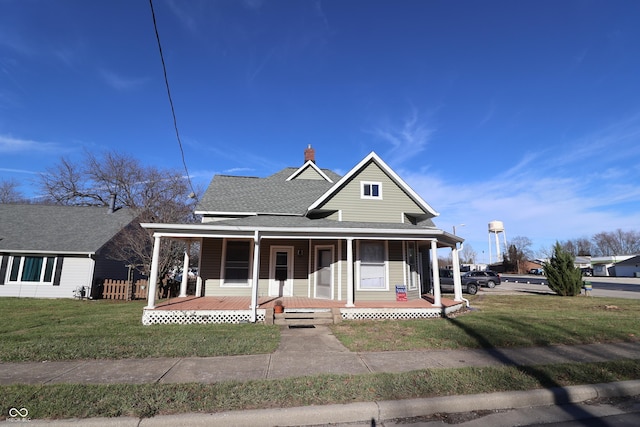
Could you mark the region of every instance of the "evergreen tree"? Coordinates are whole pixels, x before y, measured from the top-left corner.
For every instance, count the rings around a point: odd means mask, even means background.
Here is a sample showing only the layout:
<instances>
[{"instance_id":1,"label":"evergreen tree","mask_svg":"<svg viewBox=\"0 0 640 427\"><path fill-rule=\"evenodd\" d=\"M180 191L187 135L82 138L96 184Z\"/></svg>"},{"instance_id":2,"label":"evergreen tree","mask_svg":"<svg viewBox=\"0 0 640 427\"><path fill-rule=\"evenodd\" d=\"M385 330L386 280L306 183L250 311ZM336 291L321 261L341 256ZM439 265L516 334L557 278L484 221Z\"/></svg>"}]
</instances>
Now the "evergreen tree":
<instances>
[{"instance_id":1,"label":"evergreen tree","mask_svg":"<svg viewBox=\"0 0 640 427\"><path fill-rule=\"evenodd\" d=\"M549 261L544 263L544 271L548 281L549 288L561 296L574 296L580 294L583 285L582 274L580 268L575 267L575 258L571 253L563 249L559 242L555 243L553 255Z\"/></svg>"}]
</instances>

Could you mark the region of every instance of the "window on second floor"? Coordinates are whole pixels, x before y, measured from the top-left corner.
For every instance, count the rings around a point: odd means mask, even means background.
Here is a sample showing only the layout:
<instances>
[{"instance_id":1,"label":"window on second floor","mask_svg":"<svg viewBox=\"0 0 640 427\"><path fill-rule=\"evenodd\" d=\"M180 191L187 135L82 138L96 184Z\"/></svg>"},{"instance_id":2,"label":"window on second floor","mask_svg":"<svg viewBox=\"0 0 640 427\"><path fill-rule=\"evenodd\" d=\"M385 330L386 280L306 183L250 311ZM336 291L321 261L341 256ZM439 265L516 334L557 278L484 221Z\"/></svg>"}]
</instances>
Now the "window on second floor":
<instances>
[{"instance_id":1,"label":"window on second floor","mask_svg":"<svg viewBox=\"0 0 640 427\"><path fill-rule=\"evenodd\" d=\"M361 193L361 198L382 199L382 187L381 183L377 182L362 182Z\"/></svg>"}]
</instances>

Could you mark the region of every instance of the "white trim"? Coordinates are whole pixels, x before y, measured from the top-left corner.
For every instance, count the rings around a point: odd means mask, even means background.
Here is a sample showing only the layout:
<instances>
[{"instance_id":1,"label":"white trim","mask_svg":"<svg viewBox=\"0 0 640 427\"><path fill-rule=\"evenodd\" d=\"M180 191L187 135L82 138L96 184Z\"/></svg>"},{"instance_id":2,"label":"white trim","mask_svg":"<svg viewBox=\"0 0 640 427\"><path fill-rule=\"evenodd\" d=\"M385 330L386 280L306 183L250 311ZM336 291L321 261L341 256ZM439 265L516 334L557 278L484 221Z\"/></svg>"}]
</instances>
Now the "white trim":
<instances>
[{"instance_id":1,"label":"white trim","mask_svg":"<svg viewBox=\"0 0 640 427\"><path fill-rule=\"evenodd\" d=\"M335 245L316 245L314 251L314 256L315 260L313 273L314 279L314 298L319 299L326 299L323 297L318 297L317 293L318 279L319 274L316 268L318 266L319 256L319 250L330 250L331 254L330 275L330 295L329 300L334 300L335 276L334 278L335 272L334 266L336 262L335 259Z\"/></svg>"},{"instance_id":2,"label":"white trim","mask_svg":"<svg viewBox=\"0 0 640 427\"><path fill-rule=\"evenodd\" d=\"M311 257L312 245L312 240L313 239L309 238L308 243L307 270L309 272L307 275L307 297L311 299L312 287L312 276L310 272L312 271L312 261Z\"/></svg>"},{"instance_id":3,"label":"white trim","mask_svg":"<svg viewBox=\"0 0 640 427\"><path fill-rule=\"evenodd\" d=\"M338 262L338 284L337 282L338 289L337 300L342 300L342 269L343 265L342 254L342 246L343 248L342 240L338 240L336 243L338 247Z\"/></svg>"},{"instance_id":4,"label":"white trim","mask_svg":"<svg viewBox=\"0 0 640 427\"><path fill-rule=\"evenodd\" d=\"M53 285L55 279L56 269L59 260L57 256L45 256L47 255L38 256L34 254L27 254L25 255L9 255L6 270L6 274L4 284L7 285ZM40 269L39 280L35 281L22 281L22 276L24 268L25 257L38 258L42 258L42 262ZM51 274L51 281L44 281L44 277L46 272L46 267L48 259L54 259ZM18 267L17 278L16 280L11 280L11 273L13 269L13 263L15 258L19 258L20 260Z\"/></svg>"},{"instance_id":5,"label":"white trim","mask_svg":"<svg viewBox=\"0 0 640 427\"><path fill-rule=\"evenodd\" d=\"M314 169L322 178L331 183L333 183L333 182L313 161L309 160L306 163L299 168L291 175L285 181L289 181L293 179L299 175L305 170L310 167Z\"/></svg>"},{"instance_id":6,"label":"white trim","mask_svg":"<svg viewBox=\"0 0 640 427\"><path fill-rule=\"evenodd\" d=\"M363 168L371 161L375 162L395 183L399 186L419 205L427 212L434 216L439 216L439 213L436 211L427 203L403 180L374 152L372 152L362 160L319 198L308 208L308 211L318 208L322 204L327 201L327 199L337 192L341 187L351 180L351 178Z\"/></svg>"},{"instance_id":7,"label":"white trim","mask_svg":"<svg viewBox=\"0 0 640 427\"><path fill-rule=\"evenodd\" d=\"M269 275L268 284L268 295L274 297L283 296L281 297L293 296L294 290L294 246L274 246L276 245L270 247ZM287 252L287 279L283 287L281 296L279 290L276 294L272 292L272 285L276 284L275 279L276 256L277 252ZM284 291L288 290L288 292Z\"/></svg>"},{"instance_id":8,"label":"white trim","mask_svg":"<svg viewBox=\"0 0 640 427\"><path fill-rule=\"evenodd\" d=\"M383 200L382 189L382 182L366 181L360 181L360 199L379 200ZM370 186L370 193L373 193L373 186L378 186L378 195L374 196L373 194L365 195L365 186Z\"/></svg>"},{"instance_id":9,"label":"white trim","mask_svg":"<svg viewBox=\"0 0 640 427\"><path fill-rule=\"evenodd\" d=\"M252 286L253 260L253 238L239 238L229 239L225 238L223 241L223 244L221 260L221 266L219 283L221 288L249 288ZM248 268L248 277L246 283L225 283L226 260L227 250L227 241L242 241L247 242L249 247Z\"/></svg>"},{"instance_id":10,"label":"white trim","mask_svg":"<svg viewBox=\"0 0 640 427\"><path fill-rule=\"evenodd\" d=\"M418 247L417 242L410 240L406 240L403 245L403 254L404 264L405 264L403 269L405 273L404 276L405 282L407 286L407 290L414 291L419 289L418 282L419 282ZM411 264L409 262L409 245L413 245L414 258L415 266L415 272L412 272L411 268Z\"/></svg>"},{"instance_id":11,"label":"white trim","mask_svg":"<svg viewBox=\"0 0 640 427\"><path fill-rule=\"evenodd\" d=\"M4 256L14 256L12 255L21 256L25 255L29 256L34 255L50 256L52 255L57 257L78 256L91 256L96 254L96 252L86 252L64 251L58 251L36 250L21 250L3 250Z\"/></svg>"},{"instance_id":12,"label":"white trim","mask_svg":"<svg viewBox=\"0 0 640 427\"><path fill-rule=\"evenodd\" d=\"M360 246L361 241L359 240L357 241L356 246L357 254L356 259L356 290L366 292L388 292L390 287L389 286L389 259L388 240L377 240L383 243L384 251L384 260L383 264L384 272L384 288L377 288L373 289L369 288L361 288L361 258L362 256Z\"/></svg>"},{"instance_id":13,"label":"white trim","mask_svg":"<svg viewBox=\"0 0 640 427\"><path fill-rule=\"evenodd\" d=\"M294 233L299 235L304 234L306 238L337 238L344 239L346 235L363 239L362 234L373 236L393 235L385 238L393 239L394 236L410 236L414 239L432 239L446 235L450 236L453 241L461 242L465 240L436 228L396 229L348 228L334 227L330 228L306 227L266 227L244 226L219 226L215 227L210 224L164 224L144 223L140 225L146 229L153 230L155 235L162 237L187 238L215 237L220 238L252 238L254 231L258 230L263 238L275 238L276 234L269 235L268 233ZM291 235L287 238L296 238L297 236ZM398 237L402 241L403 237Z\"/></svg>"}]
</instances>

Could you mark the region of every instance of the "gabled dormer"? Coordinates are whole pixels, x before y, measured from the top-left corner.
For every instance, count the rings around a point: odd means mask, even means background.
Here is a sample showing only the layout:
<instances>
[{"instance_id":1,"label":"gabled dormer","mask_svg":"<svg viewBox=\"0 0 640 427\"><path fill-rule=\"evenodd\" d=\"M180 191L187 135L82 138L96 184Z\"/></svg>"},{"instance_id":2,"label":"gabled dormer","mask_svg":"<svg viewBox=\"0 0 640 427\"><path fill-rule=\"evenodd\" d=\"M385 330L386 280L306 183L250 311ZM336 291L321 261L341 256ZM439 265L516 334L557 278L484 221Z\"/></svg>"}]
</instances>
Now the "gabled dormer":
<instances>
[{"instance_id":1,"label":"gabled dormer","mask_svg":"<svg viewBox=\"0 0 640 427\"><path fill-rule=\"evenodd\" d=\"M298 179L317 180L323 180L332 183L334 182L328 175L319 168L316 165L313 161L309 160L302 166L289 176L286 181L290 181Z\"/></svg>"},{"instance_id":2,"label":"gabled dormer","mask_svg":"<svg viewBox=\"0 0 640 427\"><path fill-rule=\"evenodd\" d=\"M286 181L289 181L297 179L318 180L323 180L331 183L335 182L315 164L315 150L309 144L304 152L305 160L304 164L289 176Z\"/></svg>"},{"instance_id":3,"label":"gabled dormer","mask_svg":"<svg viewBox=\"0 0 640 427\"><path fill-rule=\"evenodd\" d=\"M430 206L416 193L375 153L371 152L309 207L307 213L309 217L325 217L340 221L395 223L409 223L416 224L439 215L434 209Z\"/></svg>"}]
</instances>

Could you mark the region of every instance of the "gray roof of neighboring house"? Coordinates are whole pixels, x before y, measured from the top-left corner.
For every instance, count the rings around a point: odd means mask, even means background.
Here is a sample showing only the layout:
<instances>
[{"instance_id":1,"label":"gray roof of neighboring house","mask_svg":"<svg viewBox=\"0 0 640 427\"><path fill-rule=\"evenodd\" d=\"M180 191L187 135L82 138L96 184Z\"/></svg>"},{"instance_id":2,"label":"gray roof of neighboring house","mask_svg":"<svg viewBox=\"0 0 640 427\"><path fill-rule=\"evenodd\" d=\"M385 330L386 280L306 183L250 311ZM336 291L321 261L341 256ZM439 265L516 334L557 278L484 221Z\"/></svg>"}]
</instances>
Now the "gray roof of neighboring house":
<instances>
[{"instance_id":1,"label":"gray roof of neighboring house","mask_svg":"<svg viewBox=\"0 0 640 427\"><path fill-rule=\"evenodd\" d=\"M65 253L71 252L94 253L109 241L124 227L134 219L133 213L128 209L120 209L108 214L108 207L89 207L25 204L0 204L0 250L5 252L34 251Z\"/></svg>"},{"instance_id":2,"label":"gray roof of neighboring house","mask_svg":"<svg viewBox=\"0 0 640 427\"><path fill-rule=\"evenodd\" d=\"M266 178L245 177L222 175L215 175L197 207L195 212L239 212L272 213L302 215L306 213L307 208L331 187L333 183L323 180L297 179L286 181L298 168L286 168L281 171ZM341 177L330 170L321 169L335 183Z\"/></svg>"},{"instance_id":3,"label":"gray roof of neighboring house","mask_svg":"<svg viewBox=\"0 0 640 427\"><path fill-rule=\"evenodd\" d=\"M616 263L616 265L624 266L625 265L634 265L638 263L640 263L640 255L635 255L630 258L620 262Z\"/></svg>"}]
</instances>

